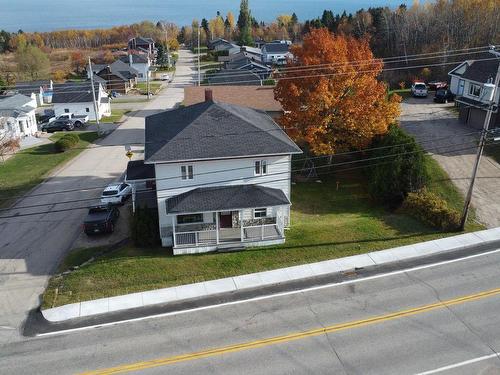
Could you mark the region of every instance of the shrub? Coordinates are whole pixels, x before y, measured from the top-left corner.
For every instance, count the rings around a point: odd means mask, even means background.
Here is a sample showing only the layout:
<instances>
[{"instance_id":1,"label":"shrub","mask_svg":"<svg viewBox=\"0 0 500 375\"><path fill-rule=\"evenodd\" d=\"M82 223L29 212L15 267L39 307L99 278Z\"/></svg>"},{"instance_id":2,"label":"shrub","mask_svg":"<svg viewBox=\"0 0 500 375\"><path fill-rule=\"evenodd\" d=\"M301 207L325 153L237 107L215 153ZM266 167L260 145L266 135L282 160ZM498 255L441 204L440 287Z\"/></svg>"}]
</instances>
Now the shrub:
<instances>
[{"instance_id":1,"label":"shrub","mask_svg":"<svg viewBox=\"0 0 500 375\"><path fill-rule=\"evenodd\" d=\"M79 143L79 139L78 135L74 134L65 134L65 135L60 138L60 139L56 141L54 145L56 152L63 152L67 150L72 148Z\"/></svg>"},{"instance_id":2,"label":"shrub","mask_svg":"<svg viewBox=\"0 0 500 375\"><path fill-rule=\"evenodd\" d=\"M371 146L375 150L369 153L367 157L373 160L369 162L370 166L366 169L369 181L369 189L371 196L394 208L398 207L403 201L408 193L419 190L424 187L429 178L425 165L425 158L424 151L417 143L413 137L409 135L396 125L392 125L386 135L375 139Z\"/></svg>"},{"instance_id":3,"label":"shrub","mask_svg":"<svg viewBox=\"0 0 500 375\"><path fill-rule=\"evenodd\" d=\"M160 239L158 215L156 210L151 210L147 208L137 207L135 213L131 216L130 223L130 227L131 237L136 247L153 247L160 244Z\"/></svg>"},{"instance_id":4,"label":"shrub","mask_svg":"<svg viewBox=\"0 0 500 375\"><path fill-rule=\"evenodd\" d=\"M445 231L449 231L458 230L460 223L460 214L448 206L447 202L435 194L430 192L423 188L422 190L408 194L402 206L402 210L410 215L435 228Z\"/></svg>"}]
</instances>

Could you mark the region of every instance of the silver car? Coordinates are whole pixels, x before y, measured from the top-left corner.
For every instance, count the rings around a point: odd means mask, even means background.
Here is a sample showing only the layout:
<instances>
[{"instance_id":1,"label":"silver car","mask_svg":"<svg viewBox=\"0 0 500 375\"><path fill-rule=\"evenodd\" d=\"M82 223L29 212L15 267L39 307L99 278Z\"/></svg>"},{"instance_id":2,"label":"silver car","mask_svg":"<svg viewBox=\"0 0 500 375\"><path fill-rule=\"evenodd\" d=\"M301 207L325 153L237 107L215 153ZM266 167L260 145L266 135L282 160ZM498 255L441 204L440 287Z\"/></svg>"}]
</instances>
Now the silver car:
<instances>
[{"instance_id":1,"label":"silver car","mask_svg":"<svg viewBox=\"0 0 500 375\"><path fill-rule=\"evenodd\" d=\"M101 196L101 202L103 205L112 204L120 204L124 203L127 198L132 194L132 185L125 183L115 183L107 186L104 190Z\"/></svg>"}]
</instances>

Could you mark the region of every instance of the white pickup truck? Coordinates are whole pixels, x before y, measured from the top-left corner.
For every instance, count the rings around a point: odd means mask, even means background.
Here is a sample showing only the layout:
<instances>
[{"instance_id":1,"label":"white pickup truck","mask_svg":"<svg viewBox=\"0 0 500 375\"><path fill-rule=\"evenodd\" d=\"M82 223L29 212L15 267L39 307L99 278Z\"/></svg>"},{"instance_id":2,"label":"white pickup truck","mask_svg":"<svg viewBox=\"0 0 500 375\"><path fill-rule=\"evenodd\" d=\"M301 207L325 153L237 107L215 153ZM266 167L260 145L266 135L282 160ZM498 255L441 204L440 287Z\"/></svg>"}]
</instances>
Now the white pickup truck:
<instances>
[{"instance_id":1,"label":"white pickup truck","mask_svg":"<svg viewBox=\"0 0 500 375\"><path fill-rule=\"evenodd\" d=\"M76 115L72 113L65 113L56 117L52 117L48 122L50 123L56 120L69 120L74 126L74 127L78 128L83 126L88 122L89 118L87 115Z\"/></svg>"}]
</instances>

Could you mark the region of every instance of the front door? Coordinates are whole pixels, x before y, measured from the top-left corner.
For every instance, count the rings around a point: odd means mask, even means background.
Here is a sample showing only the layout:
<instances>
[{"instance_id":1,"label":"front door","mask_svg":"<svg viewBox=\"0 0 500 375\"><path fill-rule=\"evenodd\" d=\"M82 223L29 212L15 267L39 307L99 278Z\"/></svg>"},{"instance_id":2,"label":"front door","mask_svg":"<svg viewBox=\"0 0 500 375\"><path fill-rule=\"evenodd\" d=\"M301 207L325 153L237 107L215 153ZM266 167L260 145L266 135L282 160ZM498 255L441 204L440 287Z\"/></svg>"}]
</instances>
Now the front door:
<instances>
[{"instance_id":1,"label":"front door","mask_svg":"<svg viewBox=\"0 0 500 375\"><path fill-rule=\"evenodd\" d=\"M219 215L219 227L222 228L232 228L232 213L230 212L220 212Z\"/></svg>"}]
</instances>

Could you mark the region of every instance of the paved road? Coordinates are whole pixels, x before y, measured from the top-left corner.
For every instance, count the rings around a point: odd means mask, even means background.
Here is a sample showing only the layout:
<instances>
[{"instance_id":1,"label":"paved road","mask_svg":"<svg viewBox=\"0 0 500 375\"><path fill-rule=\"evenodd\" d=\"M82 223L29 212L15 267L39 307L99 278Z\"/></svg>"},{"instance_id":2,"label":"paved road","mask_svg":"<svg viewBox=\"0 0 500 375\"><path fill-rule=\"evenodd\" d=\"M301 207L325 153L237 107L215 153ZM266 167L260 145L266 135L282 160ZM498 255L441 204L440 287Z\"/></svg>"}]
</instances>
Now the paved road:
<instances>
[{"instance_id":1,"label":"paved road","mask_svg":"<svg viewBox=\"0 0 500 375\"><path fill-rule=\"evenodd\" d=\"M500 358L492 356L500 351L500 252L457 262L380 278L306 292L172 316L49 337L41 337L11 344L0 351L0 366L3 374L68 374L119 366L117 373L123 373L126 365L133 364L134 373L157 374L322 374L415 374L486 356L485 360L453 369L445 374L500 374ZM152 359L158 367L150 368ZM273 343L265 340L279 337ZM445 307L440 301L450 301Z\"/></svg>"},{"instance_id":2,"label":"paved road","mask_svg":"<svg viewBox=\"0 0 500 375\"><path fill-rule=\"evenodd\" d=\"M476 148L479 131L464 125L459 122L456 114L450 110L454 104L435 104L430 97L426 99L410 98L402 102L402 115L400 119L402 126L422 142L423 147L428 150L444 169L461 192L465 195L468 189L476 154ZM485 156L481 161L473 197L473 205L476 210L477 219L488 227L491 228L500 226L500 165L492 158Z\"/></svg>"},{"instance_id":3,"label":"paved road","mask_svg":"<svg viewBox=\"0 0 500 375\"><path fill-rule=\"evenodd\" d=\"M43 291L50 275L63 255L68 251L79 234L84 211L81 207L86 207L92 202L88 201L62 205L58 202L98 197L100 193L99 189L68 192L61 194L49 194L55 191L60 191L104 186L109 182L119 179L125 170L127 162L123 145L130 143L140 143L144 141L144 117L162 110L171 108L183 100L183 87L190 82L190 75L194 75L193 60L191 52L181 51L177 69L182 78L174 82L152 101L144 105L143 109L127 119L120 127L93 147L83 152L71 162L57 172L47 181L39 186L6 214L16 215L62 209L73 208L75 210L48 214L40 214L0 220L0 345L20 339L19 329L29 310L39 305L39 297ZM19 208L42 203L43 206L29 209Z\"/></svg>"}]
</instances>

